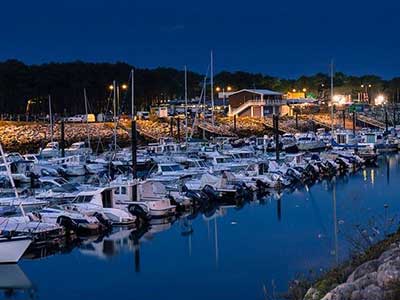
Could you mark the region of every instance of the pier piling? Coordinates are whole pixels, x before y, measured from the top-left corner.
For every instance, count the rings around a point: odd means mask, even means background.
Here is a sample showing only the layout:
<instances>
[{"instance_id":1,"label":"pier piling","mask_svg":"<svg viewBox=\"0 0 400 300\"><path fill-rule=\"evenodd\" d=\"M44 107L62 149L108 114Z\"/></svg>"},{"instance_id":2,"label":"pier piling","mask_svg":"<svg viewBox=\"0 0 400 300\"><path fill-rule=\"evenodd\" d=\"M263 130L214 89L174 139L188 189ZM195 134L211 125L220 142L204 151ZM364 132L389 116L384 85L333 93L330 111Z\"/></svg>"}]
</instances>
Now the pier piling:
<instances>
[{"instance_id":1,"label":"pier piling","mask_svg":"<svg viewBox=\"0 0 400 300\"><path fill-rule=\"evenodd\" d=\"M173 119L171 116L170 121L170 137L173 138Z\"/></svg>"},{"instance_id":2,"label":"pier piling","mask_svg":"<svg viewBox=\"0 0 400 300\"><path fill-rule=\"evenodd\" d=\"M61 122L61 141L60 145L61 149L61 156L64 157L65 157L65 126L64 119L62 119Z\"/></svg>"},{"instance_id":3,"label":"pier piling","mask_svg":"<svg viewBox=\"0 0 400 300\"><path fill-rule=\"evenodd\" d=\"M279 145L279 115L273 115L273 125L275 141L276 159L278 162L279 160L279 150L280 152Z\"/></svg>"},{"instance_id":4,"label":"pier piling","mask_svg":"<svg viewBox=\"0 0 400 300\"><path fill-rule=\"evenodd\" d=\"M346 119L345 110L344 108L342 112L343 124L343 129L346 129Z\"/></svg>"},{"instance_id":5,"label":"pier piling","mask_svg":"<svg viewBox=\"0 0 400 300\"><path fill-rule=\"evenodd\" d=\"M180 142L180 119L178 116L177 121L177 132L178 138L177 136L177 141Z\"/></svg>"}]
</instances>

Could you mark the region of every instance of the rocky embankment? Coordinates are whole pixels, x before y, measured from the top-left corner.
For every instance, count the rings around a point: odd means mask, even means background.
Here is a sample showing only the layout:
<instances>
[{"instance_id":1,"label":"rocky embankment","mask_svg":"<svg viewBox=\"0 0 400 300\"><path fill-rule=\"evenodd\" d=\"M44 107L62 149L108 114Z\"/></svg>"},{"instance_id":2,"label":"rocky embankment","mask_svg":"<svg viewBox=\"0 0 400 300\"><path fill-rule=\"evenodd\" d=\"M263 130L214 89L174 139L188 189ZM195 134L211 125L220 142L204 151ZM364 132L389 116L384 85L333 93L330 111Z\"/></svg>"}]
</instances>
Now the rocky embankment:
<instances>
[{"instance_id":1,"label":"rocky embankment","mask_svg":"<svg viewBox=\"0 0 400 300\"><path fill-rule=\"evenodd\" d=\"M32 152L36 152L39 148L44 147L51 138L50 125L43 123L9 122L0 122L0 141L6 151ZM113 136L113 124L103 123L90 123L88 127L84 124L69 124L71 123L65 124L65 140L67 145L75 142L87 140L88 132L94 144L101 142L104 148L108 142L110 142ZM120 128L117 131L117 137L119 142L123 143L129 140L129 134L124 130ZM60 124L54 124L53 128L54 136L54 140L60 141L61 135Z\"/></svg>"},{"instance_id":2,"label":"rocky embankment","mask_svg":"<svg viewBox=\"0 0 400 300\"><path fill-rule=\"evenodd\" d=\"M314 300L318 299L329 300L391 300L400 299L400 242L392 239L392 243L388 246L384 246L385 250L378 255L375 253L382 245L376 246L366 254L377 257L370 259L358 266L353 268L349 276L346 276L344 282L338 285L327 293L321 291L321 287L326 286L326 283L330 281L329 275L322 279L309 289L303 300ZM343 270L344 273L352 267L347 266Z\"/></svg>"}]
</instances>

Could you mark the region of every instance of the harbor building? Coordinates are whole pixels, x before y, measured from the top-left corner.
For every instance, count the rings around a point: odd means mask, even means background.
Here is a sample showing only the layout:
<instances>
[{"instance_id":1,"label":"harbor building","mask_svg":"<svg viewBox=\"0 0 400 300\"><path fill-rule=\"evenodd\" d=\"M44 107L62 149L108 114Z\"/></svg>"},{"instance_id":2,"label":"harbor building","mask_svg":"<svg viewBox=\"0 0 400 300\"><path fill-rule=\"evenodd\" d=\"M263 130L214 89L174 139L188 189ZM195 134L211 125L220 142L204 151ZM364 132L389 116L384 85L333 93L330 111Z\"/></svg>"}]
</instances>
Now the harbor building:
<instances>
[{"instance_id":1,"label":"harbor building","mask_svg":"<svg viewBox=\"0 0 400 300\"><path fill-rule=\"evenodd\" d=\"M237 115L238 116L248 116L252 117L261 118L275 114L287 114L287 109L286 100L283 99L283 94L281 93L265 89L244 89L234 92L226 93L225 98L226 96L229 104L228 109L228 115L231 116Z\"/></svg>"}]
</instances>

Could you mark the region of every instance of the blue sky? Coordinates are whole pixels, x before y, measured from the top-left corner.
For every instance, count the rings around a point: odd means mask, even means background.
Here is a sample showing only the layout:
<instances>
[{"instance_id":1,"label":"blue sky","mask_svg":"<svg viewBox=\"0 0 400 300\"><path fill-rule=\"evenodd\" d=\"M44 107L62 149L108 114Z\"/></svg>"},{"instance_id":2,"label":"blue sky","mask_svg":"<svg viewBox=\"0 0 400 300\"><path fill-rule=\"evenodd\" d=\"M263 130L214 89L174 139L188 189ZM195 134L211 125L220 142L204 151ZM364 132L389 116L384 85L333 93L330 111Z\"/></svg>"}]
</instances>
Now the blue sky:
<instances>
[{"instance_id":1,"label":"blue sky","mask_svg":"<svg viewBox=\"0 0 400 300\"><path fill-rule=\"evenodd\" d=\"M223 70L241 70L288 77L327 71L330 60L334 59L337 70L357 75L366 74L376 74L386 78L400 76L400 40L398 36L398 15L400 3L394 0L334 1L313 0L303 1L282 0L278 1L258 0L236 1L185 1L181 0L157 1L116 0L112 1L96 0L82 0L34 1L23 0L2 2L0 25L0 60L14 58L30 63L79 60L97 62L125 61L140 67L172 66L181 69L186 63L191 70L203 72L207 69L210 49L214 51L216 72Z\"/></svg>"}]
</instances>

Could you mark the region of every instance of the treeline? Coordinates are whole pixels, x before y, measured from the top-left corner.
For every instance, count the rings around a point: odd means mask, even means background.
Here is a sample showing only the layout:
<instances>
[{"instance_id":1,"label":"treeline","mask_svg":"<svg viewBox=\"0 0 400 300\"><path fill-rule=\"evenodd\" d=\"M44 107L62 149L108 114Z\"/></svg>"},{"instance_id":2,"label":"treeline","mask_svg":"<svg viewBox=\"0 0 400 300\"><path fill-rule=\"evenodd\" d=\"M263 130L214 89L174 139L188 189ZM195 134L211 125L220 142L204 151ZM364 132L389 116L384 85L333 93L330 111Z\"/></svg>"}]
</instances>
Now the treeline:
<instances>
[{"instance_id":1,"label":"treeline","mask_svg":"<svg viewBox=\"0 0 400 300\"><path fill-rule=\"evenodd\" d=\"M132 66L123 62L113 63L87 63L78 61L69 63L51 63L39 65L28 65L16 60L10 60L0 63L0 113L15 113L22 114L26 112L28 102L31 98L30 111L48 111L47 98L51 94L53 112L61 114L84 113L84 88L86 90L91 112L103 112L112 110L111 96L112 92L109 88L114 79L121 86L119 100L121 111L130 112L130 89L122 90L122 84L129 84L129 78ZM282 92L305 89L309 92L323 97L328 95L330 80L327 74L319 73L312 76L302 76L296 79L285 79L259 74L244 72L220 72L214 77L215 87L231 87L235 90L245 88L266 88ZM137 68L135 72L135 94L137 109L144 109L153 104L160 103L168 99L182 98L184 94L184 74L183 70L168 68L145 69ZM389 100L396 100L400 83L400 78L395 78L388 80L372 75L358 77L346 75L338 72L335 76L335 92L356 95L363 90L361 84L372 86L369 90L371 97L379 93L384 93ZM188 71L188 98L194 98L199 96L203 87L204 75ZM207 91L207 97L211 94L208 80Z\"/></svg>"}]
</instances>

